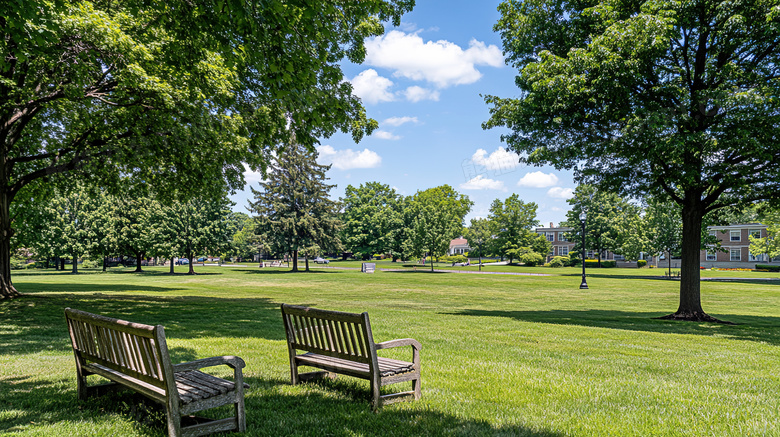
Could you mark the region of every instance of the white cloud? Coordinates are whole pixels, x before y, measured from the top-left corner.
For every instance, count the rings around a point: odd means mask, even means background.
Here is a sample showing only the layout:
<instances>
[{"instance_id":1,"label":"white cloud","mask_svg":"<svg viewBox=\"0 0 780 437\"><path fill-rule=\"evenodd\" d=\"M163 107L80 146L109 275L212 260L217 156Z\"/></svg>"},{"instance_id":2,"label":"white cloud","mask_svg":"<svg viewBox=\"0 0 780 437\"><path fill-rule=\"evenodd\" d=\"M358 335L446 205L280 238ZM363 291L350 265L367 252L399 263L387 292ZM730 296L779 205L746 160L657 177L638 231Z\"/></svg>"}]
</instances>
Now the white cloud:
<instances>
[{"instance_id":1,"label":"white cloud","mask_svg":"<svg viewBox=\"0 0 780 437\"><path fill-rule=\"evenodd\" d=\"M385 120L381 123L385 125L396 126L394 127L400 126L406 123L412 123L417 124L419 122L417 117L404 116L402 117L392 117Z\"/></svg>"},{"instance_id":2,"label":"white cloud","mask_svg":"<svg viewBox=\"0 0 780 437\"><path fill-rule=\"evenodd\" d=\"M518 186L540 188L550 187L556 185L559 180L555 174L551 173L547 174L540 171L526 173L517 183Z\"/></svg>"},{"instance_id":3,"label":"white cloud","mask_svg":"<svg viewBox=\"0 0 780 437\"><path fill-rule=\"evenodd\" d=\"M488 155L486 150L482 149L478 149L472 156L471 160L475 165L483 166L490 171L510 171L520 166L519 159L519 155L509 151L499 146L494 152Z\"/></svg>"},{"instance_id":4,"label":"white cloud","mask_svg":"<svg viewBox=\"0 0 780 437\"><path fill-rule=\"evenodd\" d=\"M334 168L341 170L357 169L364 168L373 168L378 167L381 163L382 159L376 152L366 149L359 151L355 151L351 149L337 150L329 145L317 146L320 160L327 164L332 164Z\"/></svg>"},{"instance_id":5,"label":"white cloud","mask_svg":"<svg viewBox=\"0 0 780 437\"><path fill-rule=\"evenodd\" d=\"M480 65L499 67L503 65L503 56L500 49L494 45L488 45L473 38L465 50L456 44L445 40L425 42L417 33L410 33L394 30L386 34L366 41L367 55L365 61L367 65L395 70L393 76L417 80L422 80L432 83L439 88L476 82L483 75L474 67Z\"/></svg>"},{"instance_id":6,"label":"white cloud","mask_svg":"<svg viewBox=\"0 0 780 437\"><path fill-rule=\"evenodd\" d=\"M381 130L377 130L373 132L371 136L379 139L390 140L397 140L401 138L400 136L392 134L392 133L387 131Z\"/></svg>"},{"instance_id":7,"label":"white cloud","mask_svg":"<svg viewBox=\"0 0 780 437\"><path fill-rule=\"evenodd\" d=\"M392 81L384 77L378 75L376 71L372 69L368 69L355 76L350 82L353 87L353 94L359 97L366 103L373 104L395 100L395 96L388 89L393 85Z\"/></svg>"},{"instance_id":8,"label":"white cloud","mask_svg":"<svg viewBox=\"0 0 780 437\"><path fill-rule=\"evenodd\" d=\"M400 93L405 96L407 100L414 103L418 102L422 100L429 100L438 101L440 97L439 91L429 89L417 86L410 86L405 90Z\"/></svg>"},{"instance_id":9,"label":"white cloud","mask_svg":"<svg viewBox=\"0 0 780 437\"><path fill-rule=\"evenodd\" d=\"M481 175L479 175L474 178L462 184L460 184L460 188L466 190L499 190L506 191L504 184L504 182L490 179L486 178Z\"/></svg>"},{"instance_id":10,"label":"white cloud","mask_svg":"<svg viewBox=\"0 0 780 437\"><path fill-rule=\"evenodd\" d=\"M572 188L553 187L548 190L547 195L553 198L568 199L574 196Z\"/></svg>"},{"instance_id":11,"label":"white cloud","mask_svg":"<svg viewBox=\"0 0 780 437\"><path fill-rule=\"evenodd\" d=\"M244 165L245 170L243 174L246 183L250 183L265 182L268 180L259 172L251 170L249 166L245 162Z\"/></svg>"}]
</instances>

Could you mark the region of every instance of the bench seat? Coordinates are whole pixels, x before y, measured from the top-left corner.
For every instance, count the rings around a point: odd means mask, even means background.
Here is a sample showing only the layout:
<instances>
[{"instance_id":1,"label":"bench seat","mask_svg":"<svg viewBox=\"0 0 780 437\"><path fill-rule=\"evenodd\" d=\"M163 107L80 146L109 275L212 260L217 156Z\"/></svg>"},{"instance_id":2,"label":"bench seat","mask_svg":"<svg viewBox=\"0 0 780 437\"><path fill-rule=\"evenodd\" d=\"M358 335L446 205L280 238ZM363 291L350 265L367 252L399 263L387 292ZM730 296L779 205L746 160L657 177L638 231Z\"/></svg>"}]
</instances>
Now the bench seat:
<instances>
[{"instance_id":1,"label":"bench seat","mask_svg":"<svg viewBox=\"0 0 780 437\"><path fill-rule=\"evenodd\" d=\"M311 353L307 353L302 355L297 355L296 358L300 365L307 365L325 370L357 377L368 377L372 374L369 364L352 361L344 359ZM377 358L380 377L388 377L407 373L414 372L414 363L381 357Z\"/></svg>"}]
</instances>

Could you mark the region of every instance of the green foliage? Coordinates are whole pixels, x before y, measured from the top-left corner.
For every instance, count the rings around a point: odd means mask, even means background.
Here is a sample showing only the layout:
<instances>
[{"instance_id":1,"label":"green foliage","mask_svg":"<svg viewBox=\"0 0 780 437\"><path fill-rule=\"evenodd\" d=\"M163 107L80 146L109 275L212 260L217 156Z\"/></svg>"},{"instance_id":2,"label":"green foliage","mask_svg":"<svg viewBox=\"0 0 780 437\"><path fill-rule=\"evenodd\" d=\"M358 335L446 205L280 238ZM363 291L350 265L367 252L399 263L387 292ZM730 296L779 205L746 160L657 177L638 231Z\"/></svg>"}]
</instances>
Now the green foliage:
<instances>
[{"instance_id":1,"label":"green foliage","mask_svg":"<svg viewBox=\"0 0 780 437\"><path fill-rule=\"evenodd\" d=\"M600 261L594 260L587 260L586 259L585 264L586 269L595 268L613 268L617 266L616 261L609 261L605 260L598 262Z\"/></svg>"},{"instance_id":2,"label":"green foliage","mask_svg":"<svg viewBox=\"0 0 780 437\"><path fill-rule=\"evenodd\" d=\"M325 174L330 167L316 163L316 153L301 145L291 145L286 153L278 156L274 164L268 170L268 180L259 182L260 190L252 189L255 199L249 206L257 221L255 230L267 252L274 253L291 254L293 261L293 271L297 271L297 251L317 246L319 250L336 251L341 249L341 242L338 236L342 224L338 217L339 204L329 198L329 192L335 186L325 183L328 179Z\"/></svg>"},{"instance_id":3,"label":"green foliage","mask_svg":"<svg viewBox=\"0 0 780 437\"><path fill-rule=\"evenodd\" d=\"M770 265L756 264L755 267L756 270L765 270L775 272L780 272L780 266L774 265Z\"/></svg>"},{"instance_id":4,"label":"green foliage","mask_svg":"<svg viewBox=\"0 0 780 437\"><path fill-rule=\"evenodd\" d=\"M439 262L452 263L465 263L470 260L466 256L458 254L459 255L455 255L443 256L438 259Z\"/></svg>"},{"instance_id":5,"label":"green foliage","mask_svg":"<svg viewBox=\"0 0 780 437\"><path fill-rule=\"evenodd\" d=\"M774 1L724 2L719 0L638 2L616 1L592 2L562 2L557 0L505 1L499 5L501 17L494 29L501 34L507 61L518 69L518 98L485 97L492 115L483 127L508 127L511 133L501 136L510 149L520 154L522 163L575 169L575 179L637 198L664 194L680 206L683 225L681 300L680 310L684 315L701 314L698 252L703 217L720 208L776 197L780 189L780 116L776 103L780 92L776 68L780 60L777 42L780 38L780 14Z\"/></svg>"},{"instance_id":6,"label":"green foliage","mask_svg":"<svg viewBox=\"0 0 780 437\"><path fill-rule=\"evenodd\" d=\"M530 251L532 252L527 252L519 255L519 260L527 266L531 267L539 265L544 262L544 256L536 252Z\"/></svg>"},{"instance_id":7,"label":"green foliage","mask_svg":"<svg viewBox=\"0 0 780 437\"><path fill-rule=\"evenodd\" d=\"M750 252L754 254L766 254L771 259L780 256L780 211L774 210L770 210L765 213L763 222L767 227L767 237L757 238L749 235L750 247Z\"/></svg>"},{"instance_id":8,"label":"green foliage","mask_svg":"<svg viewBox=\"0 0 780 437\"><path fill-rule=\"evenodd\" d=\"M411 226L407 229L406 252L413 257L420 257L426 255L438 257L447 253L450 241L459 236L463 228L463 220L473 204L467 196L458 193L448 184L423 191L419 191L408 201L405 213Z\"/></svg>"},{"instance_id":9,"label":"green foliage","mask_svg":"<svg viewBox=\"0 0 780 437\"><path fill-rule=\"evenodd\" d=\"M11 204L36 185L50 185L59 173L96 183L115 192L122 191L125 180L162 198L215 197L224 189L243 188L245 168L264 171L274 150L284 155L284 146L292 141L309 147L339 131L351 134L356 142L379 125L368 118L359 98L354 95L340 65L345 61L360 63L364 59L366 38L383 34L385 21L400 23L401 14L412 10L413 0L343 0L289 4L275 0L259 3L208 1L196 4L188 1L149 2L134 0L119 2L88 2L66 0L39 2L17 1L3 2L0 17L0 139L0 161L8 166L0 175L0 229L11 230ZM11 233L5 231L0 242L0 296L11 296L10 274L6 271Z\"/></svg>"},{"instance_id":10,"label":"green foliage","mask_svg":"<svg viewBox=\"0 0 780 437\"><path fill-rule=\"evenodd\" d=\"M344 225L342 232L342 240L346 250L365 259L376 253L389 253L403 234L403 206L402 197L392 188L388 185L377 182L368 182L356 188L351 185L346 186L345 197L341 199L344 206L342 218Z\"/></svg>"},{"instance_id":11,"label":"green foliage","mask_svg":"<svg viewBox=\"0 0 780 437\"><path fill-rule=\"evenodd\" d=\"M482 218L472 218L469 227L464 228L463 235L468 242L470 249L468 256L481 258L492 254L491 242L495 234L494 227L494 222L488 219Z\"/></svg>"},{"instance_id":12,"label":"green foliage","mask_svg":"<svg viewBox=\"0 0 780 437\"><path fill-rule=\"evenodd\" d=\"M509 251L523 246L532 246L537 236L531 229L538 224L537 215L537 205L533 202L526 203L516 194L512 194L503 202L499 199L494 200L490 207L488 218L491 235L488 241L490 246L489 253L503 256L509 259L510 263L515 257L511 256ZM549 249L547 251L539 250L540 253L548 253Z\"/></svg>"},{"instance_id":13,"label":"green foliage","mask_svg":"<svg viewBox=\"0 0 780 437\"><path fill-rule=\"evenodd\" d=\"M565 256L556 256L549 262L549 266L555 268L566 267L571 265L571 261L569 257Z\"/></svg>"},{"instance_id":14,"label":"green foliage","mask_svg":"<svg viewBox=\"0 0 780 437\"><path fill-rule=\"evenodd\" d=\"M647 260L637 260L637 266L638 268L642 268L647 266Z\"/></svg>"},{"instance_id":15,"label":"green foliage","mask_svg":"<svg viewBox=\"0 0 780 437\"><path fill-rule=\"evenodd\" d=\"M581 184L575 189L574 196L567 201L572 207L567 213L567 220L562 225L571 227L572 231L569 235L569 240L575 243L573 252L582 253L582 235L580 217L582 211L586 211L585 236L585 249L594 251L599 257L603 251L611 251L615 253L625 253L628 258L638 258L639 253L646 247L644 234L639 213L639 208L623 199L617 194L600 190L591 185Z\"/></svg>"}]
</instances>

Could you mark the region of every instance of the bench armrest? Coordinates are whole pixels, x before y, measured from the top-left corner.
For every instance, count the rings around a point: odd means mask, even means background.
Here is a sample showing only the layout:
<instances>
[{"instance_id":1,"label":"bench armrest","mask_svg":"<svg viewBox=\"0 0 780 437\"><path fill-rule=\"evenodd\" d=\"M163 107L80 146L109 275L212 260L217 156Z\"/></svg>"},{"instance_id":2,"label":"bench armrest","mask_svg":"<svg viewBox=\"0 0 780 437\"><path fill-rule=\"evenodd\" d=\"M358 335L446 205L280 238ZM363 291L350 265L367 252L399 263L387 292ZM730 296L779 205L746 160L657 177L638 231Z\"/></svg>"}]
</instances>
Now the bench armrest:
<instances>
[{"instance_id":1,"label":"bench armrest","mask_svg":"<svg viewBox=\"0 0 780 437\"><path fill-rule=\"evenodd\" d=\"M181 363L173 365L174 372L193 370L220 365L226 365L240 372L240 369L245 368L245 362L241 358L234 356L222 356L218 357L214 357L201 359L189 362Z\"/></svg>"},{"instance_id":2,"label":"bench armrest","mask_svg":"<svg viewBox=\"0 0 780 437\"><path fill-rule=\"evenodd\" d=\"M422 347L420 343L414 339L410 338L403 339L392 340L375 344L377 350L397 347L404 346L412 346L416 350L420 350Z\"/></svg>"}]
</instances>

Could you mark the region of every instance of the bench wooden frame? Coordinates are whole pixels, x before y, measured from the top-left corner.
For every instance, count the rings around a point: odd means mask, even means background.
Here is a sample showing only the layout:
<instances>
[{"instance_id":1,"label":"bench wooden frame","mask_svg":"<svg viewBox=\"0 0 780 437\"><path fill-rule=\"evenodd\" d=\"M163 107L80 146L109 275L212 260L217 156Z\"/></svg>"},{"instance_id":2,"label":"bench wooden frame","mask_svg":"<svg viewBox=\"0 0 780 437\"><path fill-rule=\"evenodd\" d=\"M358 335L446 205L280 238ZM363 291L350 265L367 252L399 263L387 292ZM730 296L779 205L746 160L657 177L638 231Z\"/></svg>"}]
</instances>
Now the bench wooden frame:
<instances>
[{"instance_id":1,"label":"bench wooden frame","mask_svg":"<svg viewBox=\"0 0 780 437\"><path fill-rule=\"evenodd\" d=\"M421 398L420 372L420 343L412 338L394 340L380 343L374 342L367 311L361 314L332 311L282 304L281 307L287 339L291 370L291 381L294 386L300 382L325 377L335 377L336 373L369 380L371 388L371 404L374 411L383 405L411 398L416 400ZM401 346L412 346L412 362L401 361L377 356L377 350L392 348ZM380 387L387 385L411 380L412 391L380 395ZM325 371L298 374L298 366L306 366L318 368ZM299 350L307 353L298 354Z\"/></svg>"},{"instance_id":2,"label":"bench wooden frame","mask_svg":"<svg viewBox=\"0 0 780 437\"><path fill-rule=\"evenodd\" d=\"M168 432L170 437L197 436L223 431L245 431L244 388L242 369L246 365L241 358L233 356L214 357L178 364L171 364L163 327L140 324L66 308L65 312L76 362L78 398L83 400L94 394L99 394L108 389L129 388L163 405L166 411ZM235 404L235 416L182 427L182 415L229 404ZM234 381L230 381L201 372L197 369L224 364L234 369ZM95 386L87 386L87 375L99 375L113 382Z\"/></svg>"}]
</instances>

